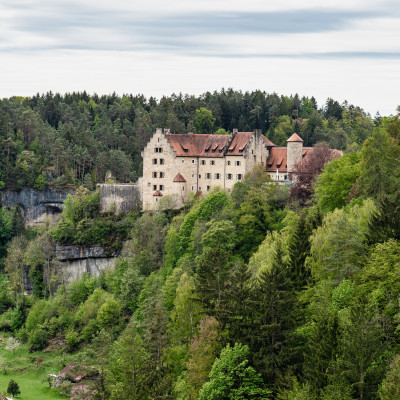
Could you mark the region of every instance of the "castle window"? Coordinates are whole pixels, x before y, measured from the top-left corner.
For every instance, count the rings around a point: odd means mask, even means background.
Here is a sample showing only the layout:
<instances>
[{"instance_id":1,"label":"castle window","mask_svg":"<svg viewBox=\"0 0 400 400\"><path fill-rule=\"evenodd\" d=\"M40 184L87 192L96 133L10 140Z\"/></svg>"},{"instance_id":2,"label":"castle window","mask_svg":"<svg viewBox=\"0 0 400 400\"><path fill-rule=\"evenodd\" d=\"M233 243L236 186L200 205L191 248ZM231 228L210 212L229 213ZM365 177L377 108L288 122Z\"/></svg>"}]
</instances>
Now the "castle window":
<instances>
[{"instance_id":1,"label":"castle window","mask_svg":"<svg viewBox=\"0 0 400 400\"><path fill-rule=\"evenodd\" d=\"M211 179L211 173L206 173L205 176L206 179Z\"/></svg>"},{"instance_id":2,"label":"castle window","mask_svg":"<svg viewBox=\"0 0 400 400\"><path fill-rule=\"evenodd\" d=\"M210 186L208 184L207 186L207 191L211 190L210 189Z\"/></svg>"},{"instance_id":3,"label":"castle window","mask_svg":"<svg viewBox=\"0 0 400 400\"><path fill-rule=\"evenodd\" d=\"M284 180L287 180L287 175L284 175Z\"/></svg>"},{"instance_id":4,"label":"castle window","mask_svg":"<svg viewBox=\"0 0 400 400\"><path fill-rule=\"evenodd\" d=\"M194 174L192 174L192 178L194 178Z\"/></svg>"},{"instance_id":5,"label":"castle window","mask_svg":"<svg viewBox=\"0 0 400 400\"><path fill-rule=\"evenodd\" d=\"M235 165L238 166L242 165L241 164L241 161L235 161Z\"/></svg>"},{"instance_id":6,"label":"castle window","mask_svg":"<svg viewBox=\"0 0 400 400\"><path fill-rule=\"evenodd\" d=\"M231 161L227 161L227 165L230 166L231 165Z\"/></svg>"},{"instance_id":7,"label":"castle window","mask_svg":"<svg viewBox=\"0 0 400 400\"><path fill-rule=\"evenodd\" d=\"M254 157L254 162L256 162L256 155L252 156Z\"/></svg>"},{"instance_id":8,"label":"castle window","mask_svg":"<svg viewBox=\"0 0 400 400\"><path fill-rule=\"evenodd\" d=\"M164 185L159 185L159 190L164 190Z\"/></svg>"},{"instance_id":9,"label":"castle window","mask_svg":"<svg viewBox=\"0 0 400 400\"><path fill-rule=\"evenodd\" d=\"M182 163L184 163L184 159L182 159Z\"/></svg>"},{"instance_id":10,"label":"castle window","mask_svg":"<svg viewBox=\"0 0 400 400\"><path fill-rule=\"evenodd\" d=\"M153 190L157 191L155 190L157 190L157 185L153 185Z\"/></svg>"},{"instance_id":11,"label":"castle window","mask_svg":"<svg viewBox=\"0 0 400 400\"><path fill-rule=\"evenodd\" d=\"M230 173L227 174L227 179L229 180L233 179L233 175Z\"/></svg>"},{"instance_id":12,"label":"castle window","mask_svg":"<svg viewBox=\"0 0 400 400\"><path fill-rule=\"evenodd\" d=\"M194 186L192 186L191 188L192 192L194 190Z\"/></svg>"},{"instance_id":13,"label":"castle window","mask_svg":"<svg viewBox=\"0 0 400 400\"><path fill-rule=\"evenodd\" d=\"M201 174L199 174L199 179L201 179Z\"/></svg>"},{"instance_id":14,"label":"castle window","mask_svg":"<svg viewBox=\"0 0 400 400\"><path fill-rule=\"evenodd\" d=\"M200 186L198 190L201 191L201 187Z\"/></svg>"},{"instance_id":15,"label":"castle window","mask_svg":"<svg viewBox=\"0 0 400 400\"><path fill-rule=\"evenodd\" d=\"M157 164L157 159L153 159L152 162L153 164Z\"/></svg>"},{"instance_id":16,"label":"castle window","mask_svg":"<svg viewBox=\"0 0 400 400\"><path fill-rule=\"evenodd\" d=\"M205 160L201 160L201 165L205 165L206 164Z\"/></svg>"},{"instance_id":17,"label":"castle window","mask_svg":"<svg viewBox=\"0 0 400 400\"><path fill-rule=\"evenodd\" d=\"M236 176L237 180L241 180L242 178L242 174L237 174Z\"/></svg>"},{"instance_id":18,"label":"castle window","mask_svg":"<svg viewBox=\"0 0 400 400\"><path fill-rule=\"evenodd\" d=\"M152 172L152 176L153 178L157 178L157 172Z\"/></svg>"},{"instance_id":19,"label":"castle window","mask_svg":"<svg viewBox=\"0 0 400 400\"><path fill-rule=\"evenodd\" d=\"M214 178L216 179L220 179L220 173L215 173Z\"/></svg>"},{"instance_id":20,"label":"castle window","mask_svg":"<svg viewBox=\"0 0 400 400\"><path fill-rule=\"evenodd\" d=\"M164 163L164 159L160 159L160 165L163 165Z\"/></svg>"},{"instance_id":21,"label":"castle window","mask_svg":"<svg viewBox=\"0 0 400 400\"><path fill-rule=\"evenodd\" d=\"M156 147L154 150L155 153L162 153L163 152L163 148L159 147Z\"/></svg>"},{"instance_id":22,"label":"castle window","mask_svg":"<svg viewBox=\"0 0 400 400\"><path fill-rule=\"evenodd\" d=\"M210 163L211 165L215 165L215 160L211 160Z\"/></svg>"},{"instance_id":23,"label":"castle window","mask_svg":"<svg viewBox=\"0 0 400 400\"><path fill-rule=\"evenodd\" d=\"M195 160L193 158L192 161L193 165L195 162Z\"/></svg>"},{"instance_id":24,"label":"castle window","mask_svg":"<svg viewBox=\"0 0 400 400\"><path fill-rule=\"evenodd\" d=\"M184 191L184 187L182 187L182 191Z\"/></svg>"},{"instance_id":25,"label":"castle window","mask_svg":"<svg viewBox=\"0 0 400 400\"><path fill-rule=\"evenodd\" d=\"M165 175L164 172L160 172L159 175L160 178L164 178Z\"/></svg>"},{"instance_id":26,"label":"castle window","mask_svg":"<svg viewBox=\"0 0 400 400\"><path fill-rule=\"evenodd\" d=\"M149 181L148 183L148 187L151 187L151 183Z\"/></svg>"}]
</instances>

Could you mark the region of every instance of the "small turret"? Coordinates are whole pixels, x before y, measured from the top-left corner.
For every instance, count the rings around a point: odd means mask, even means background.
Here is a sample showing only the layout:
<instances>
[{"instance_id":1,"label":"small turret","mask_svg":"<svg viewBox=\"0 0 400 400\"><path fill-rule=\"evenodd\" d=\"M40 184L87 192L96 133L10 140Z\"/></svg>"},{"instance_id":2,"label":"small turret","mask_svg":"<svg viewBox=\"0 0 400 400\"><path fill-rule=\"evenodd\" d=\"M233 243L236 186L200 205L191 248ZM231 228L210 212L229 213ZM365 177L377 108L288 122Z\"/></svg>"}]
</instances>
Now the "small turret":
<instances>
[{"instance_id":1,"label":"small turret","mask_svg":"<svg viewBox=\"0 0 400 400\"><path fill-rule=\"evenodd\" d=\"M290 172L302 159L303 141L299 135L295 133L287 140L287 171Z\"/></svg>"}]
</instances>

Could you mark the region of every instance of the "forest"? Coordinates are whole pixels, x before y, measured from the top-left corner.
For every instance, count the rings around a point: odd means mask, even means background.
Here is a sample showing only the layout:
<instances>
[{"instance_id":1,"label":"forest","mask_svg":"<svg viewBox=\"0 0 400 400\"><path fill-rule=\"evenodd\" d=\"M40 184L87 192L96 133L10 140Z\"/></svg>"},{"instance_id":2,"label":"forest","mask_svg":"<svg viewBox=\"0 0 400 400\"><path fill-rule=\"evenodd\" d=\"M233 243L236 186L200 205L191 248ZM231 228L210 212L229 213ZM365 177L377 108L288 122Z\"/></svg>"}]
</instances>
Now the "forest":
<instances>
[{"instance_id":1,"label":"forest","mask_svg":"<svg viewBox=\"0 0 400 400\"><path fill-rule=\"evenodd\" d=\"M0 329L15 357L23 356L32 363L24 371L41 378L77 359L99 371L99 378L93 381L95 399L303 400L399 399L400 390L400 106L397 115L371 118L359 108L330 100L320 109L313 99L221 90L198 97L180 96L148 101L142 97L90 96L84 93L61 96L49 94L28 99L13 98L1 101L2 185L7 189L75 186L78 190L67 198L61 218L54 226L49 222L35 228L25 227L21 210L0 208ZM123 215L99 212L99 196L93 185L110 169L121 182L140 177L140 151L157 125L181 132L223 131L260 129L279 146L294 132L299 132L307 146L326 146L322 142L344 151L343 156L316 167L315 174L290 187L273 184L263 168L255 168L229 192L216 187L205 196L194 197L182 210L159 210L151 213L133 212ZM100 245L120 252L115 267L96 278L88 275L69 285L56 270L54 244ZM3 355L6 350L0 349L0 367L18 382L22 371ZM25 294L24 281L28 275L32 284L32 294ZM66 384L59 388L59 394L69 396L71 388Z\"/></svg>"},{"instance_id":2,"label":"forest","mask_svg":"<svg viewBox=\"0 0 400 400\"><path fill-rule=\"evenodd\" d=\"M357 150L372 133L373 127L382 124L382 117L378 115L372 118L361 109L347 103L342 104L330 98L319 108L315 99L296 95L289 97L257 91L250 93L224 89L212 93L208 92L200 96L184 95L174 95L157 100L151 97L125 95L120 97L115 94L106 96L90 95L85 92L61 95L49 93L28 98L15 97L0 100L0 189L5 188L18 190L24 187L32 187L41 191L47 183L56 188L82 184L91 190L96 183L104 182L105 172L110 170L118 182L135 182L142 173L141 151L157 127L170 129L173 133L222 133L231 132L235 128L245 132L260 128L276 146L286 145L286 141L295 131L303 138L305 146L312 146L319 142L326 142L333 148L344 150Z\"/></svg>"}]
</instances>

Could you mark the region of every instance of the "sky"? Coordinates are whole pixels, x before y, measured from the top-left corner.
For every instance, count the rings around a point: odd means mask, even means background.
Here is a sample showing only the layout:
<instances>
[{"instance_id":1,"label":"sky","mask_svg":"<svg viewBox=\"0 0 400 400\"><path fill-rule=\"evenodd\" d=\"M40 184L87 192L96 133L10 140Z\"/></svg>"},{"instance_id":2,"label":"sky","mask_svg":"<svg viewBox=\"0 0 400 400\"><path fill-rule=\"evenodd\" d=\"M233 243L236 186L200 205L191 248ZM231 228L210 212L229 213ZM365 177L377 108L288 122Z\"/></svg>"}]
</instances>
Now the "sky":
<instances>
[{"instance_id":1,"label":"sky","mask_svg":"<svg viewBox=\"0 0 400 400\"><path fill-rule=\"evenodd\" d=\"M282 95L314 96L321 107L329 96L340 102L347 101L362 108L373 116L379 111L381 115L395 114L400 101L400 3L396 0L383 1L377 0L245 0L162 0L0 0L0 97L29 96L50 91L62 93L85 90L89 93L108 94L141 94L158 98L176 93L200 95L205 92L230 88L243 91L261 90Z\"/></svg>"}]
</instances>

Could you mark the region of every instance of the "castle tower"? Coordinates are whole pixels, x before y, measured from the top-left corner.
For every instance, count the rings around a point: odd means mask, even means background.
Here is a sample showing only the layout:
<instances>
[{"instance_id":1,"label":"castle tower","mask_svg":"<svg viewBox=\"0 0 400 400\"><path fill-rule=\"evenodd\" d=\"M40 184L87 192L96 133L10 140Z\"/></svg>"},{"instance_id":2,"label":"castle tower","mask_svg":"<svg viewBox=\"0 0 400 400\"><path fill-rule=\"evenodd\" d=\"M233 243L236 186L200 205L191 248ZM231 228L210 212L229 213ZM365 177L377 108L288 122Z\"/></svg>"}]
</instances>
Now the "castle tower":
<instances>
[{"instance_id":1,"label":"castle tower","mask_svg":"<svg viewBox=\"0 0 400 400\"><path fill-rule=\"evenodd\" d=\"M294 133L287 141L287 171L290 172L302 159L303 141L298 134Z\"/></svg>"}]
</instances>

